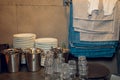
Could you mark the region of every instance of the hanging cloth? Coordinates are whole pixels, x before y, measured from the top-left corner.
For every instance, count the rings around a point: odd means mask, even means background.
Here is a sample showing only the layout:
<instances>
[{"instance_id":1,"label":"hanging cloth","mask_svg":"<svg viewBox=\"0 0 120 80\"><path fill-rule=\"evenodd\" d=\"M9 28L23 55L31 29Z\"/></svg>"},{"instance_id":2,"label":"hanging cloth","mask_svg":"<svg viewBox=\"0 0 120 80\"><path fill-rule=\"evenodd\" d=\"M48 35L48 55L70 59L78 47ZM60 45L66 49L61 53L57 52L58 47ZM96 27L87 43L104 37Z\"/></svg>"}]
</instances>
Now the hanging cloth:
<instances>
[{"instance_id":1,"label":"hanging cloth","mask_svg":"<svg viewBox=\"0 0 120 80\"><path fill-rule=\"evenodd\" d=\"M82 41L78 38L80 38L79 34L80 36L80 33L76 31L74 31L73 22L73 8L71 4L70 6L70 15L69 30L69 38L68 36L69 44L69 49L71 53L72 54L77 57L82 56L82 55L90 58L106 57L112 57L116 50L116 48L118 45L118 41ZM84 37L86 37L85 35Z\"/></svg>"},{"instance_id":2,"label":"hanging cloth","mask_svg":"<svg viewBox=\"0 0 120 80\"><path fill-rule=\"evenodd\" d=\"M111 15L113 12L114 7L116 4L117 0L103 0L103 5L104 15Z\"/></svg>"},{"instance_id":3,"label":"hanging cloth","mask_svg":"<svg viewBox=\"0 0 120 80\"><path fill-rule=\"evenodd\" d=\"M93 1L94 0L72 0L73 2L73 24L74 30L81 33L80 36L80 40L87 41L87 40L90 41L109 41L118 40L118 35L119 37L118 32L118 26L115 26L115 20L114 22L116 13L115 8L113 13L112 11L112 15L109 15L105 16L104 13L103 8L106 8L104 7L103 6L108 3L104 3L103 0L95 0L96 2L95 6L93 8L92 4L94 4ZM90 8L90 3L91 5L91 9L89 9L93 11L91 11L92 13L92 15L90 19L88 16L88 3ZM96 13L96 11L98 8L99 10ZM85 14L83 13L87 13L87 15ZM110 1L112 0L108 0Z\"/></svg>"},{"instance_id":4,"label":"hanging cloth","mask_svg":"<svg viewBox=\"0 0 120 80\"><path fill-rule=\"evenodd\" d=\"M91 15L92 15L92 11L97 10L99 10L98 6L99 4L99 0L87 0L89 1L88 8L88 14Z\"/></svg>"}]
</instances>

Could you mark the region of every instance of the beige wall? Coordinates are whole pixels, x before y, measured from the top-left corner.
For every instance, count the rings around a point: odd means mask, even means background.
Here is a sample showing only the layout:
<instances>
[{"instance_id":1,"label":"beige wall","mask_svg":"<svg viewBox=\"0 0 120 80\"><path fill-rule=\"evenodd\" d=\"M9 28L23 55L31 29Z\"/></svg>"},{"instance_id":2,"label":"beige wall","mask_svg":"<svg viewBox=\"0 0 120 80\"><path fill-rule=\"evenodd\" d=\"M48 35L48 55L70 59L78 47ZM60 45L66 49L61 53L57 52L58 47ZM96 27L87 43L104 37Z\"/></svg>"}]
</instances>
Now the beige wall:
<instances>
[{"instance_id":1,"label":"beige wall","mask_svg":"<svg viewBox=\"0 0 120 80\"><path fill-rule=\"evenodd\" d=\"M58 38L59 42L59 46L63 42L67 43L67 37L68 33L67 28L67 18L65 8L63 5L63 4L62 0L0 0L0 36L2 36L2 38L0 38L0 43L7 43L12 44L12 38L13 34L18 33L27 32L31 32L36 34L37 36L37 38L42 37L53 37Z\"/></svg>"}]
</instances>

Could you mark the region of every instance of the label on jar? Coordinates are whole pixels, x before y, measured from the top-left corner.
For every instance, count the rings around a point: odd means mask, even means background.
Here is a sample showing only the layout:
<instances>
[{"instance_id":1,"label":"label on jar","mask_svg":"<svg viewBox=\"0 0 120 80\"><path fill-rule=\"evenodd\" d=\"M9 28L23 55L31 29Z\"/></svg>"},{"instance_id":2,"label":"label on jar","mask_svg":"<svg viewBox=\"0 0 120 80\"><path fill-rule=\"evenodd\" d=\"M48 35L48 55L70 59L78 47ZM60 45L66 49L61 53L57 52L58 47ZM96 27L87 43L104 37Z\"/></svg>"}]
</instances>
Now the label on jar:
<instances>
[{"instance_id":1,"label":"label on jar","mask_svg":"<svg viewBox=\"0 0 120 80\"><path fill-rule=\"evenodd\" d=\"M45 61L45 57L43 56L41 56L41 66L44 66Z\"/></svg>"}]
</instances>

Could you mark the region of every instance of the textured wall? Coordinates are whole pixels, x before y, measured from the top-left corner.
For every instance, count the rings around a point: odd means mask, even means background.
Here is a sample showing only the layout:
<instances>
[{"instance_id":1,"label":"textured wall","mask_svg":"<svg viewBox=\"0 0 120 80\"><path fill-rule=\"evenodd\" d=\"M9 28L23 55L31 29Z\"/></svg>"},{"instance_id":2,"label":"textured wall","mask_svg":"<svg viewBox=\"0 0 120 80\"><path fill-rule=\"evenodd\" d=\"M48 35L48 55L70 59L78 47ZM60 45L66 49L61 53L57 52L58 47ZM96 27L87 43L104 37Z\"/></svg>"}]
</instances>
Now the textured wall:
<instances>
[{"instance_id":1,"label":"textured wall","mask_svg":"<svg viewBox=\"0 0 120 80\"><path fill-rule=\"evenodd\" d=\"M37 34L37 37L53 37L58 38L60 45L63 42L67 42L67 33L68 35L67 26L67 18L65 8L63 5L63 4L62 0L0 0L0 36L4 36L1 38L0 39L0 43L7 43L12 44L12 38L13 34L18 33L27 32L31 32Z\"/></svg>"}]
</instances>

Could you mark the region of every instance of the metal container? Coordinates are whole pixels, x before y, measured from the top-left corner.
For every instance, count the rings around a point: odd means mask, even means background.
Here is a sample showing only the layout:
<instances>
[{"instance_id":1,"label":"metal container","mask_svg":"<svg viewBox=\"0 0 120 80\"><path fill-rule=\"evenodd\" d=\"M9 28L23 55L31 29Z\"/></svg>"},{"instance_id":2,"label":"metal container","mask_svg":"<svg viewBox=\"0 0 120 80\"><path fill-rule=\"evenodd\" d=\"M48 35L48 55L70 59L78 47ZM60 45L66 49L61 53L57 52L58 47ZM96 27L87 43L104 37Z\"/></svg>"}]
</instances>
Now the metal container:
<instances>
[{"instance_id":1,"label":"metal container","mask_svg":"<svg viewBox=\"0 0 120 80\"><path fill-rule=\"evenodd\" d=\"M31 48L24 50L25 52L26 62L28 70L29 71L33 71L31 72L35 71L39 71L40 70L40 66L41 54L42 50L38 48Z\"/></svg>"},{"instance_id":2,"label":"metal container","mask_svg":"<svg viewBox=\"0 0 120 80\"><path fill-rule=\"evenodd\" d=\"M4 52L7 66L8 70L8 72L18 72L19 71L20 57L20 50L19 49L15 49L11 48L12 49L5 49Z\"/></svg>"},{"instance_id":3,"label":"metal container","mask_svg":"<svg viewBox=\"0 0 120 80\"><path fill-rule=\"evenodd\" d=\"M4 49L8 49L9 48L9 44L0 44L0 73L6 72L7 71L7 67L5 59L5 55L3 53Z\"/></svg>"}]
</instances>

